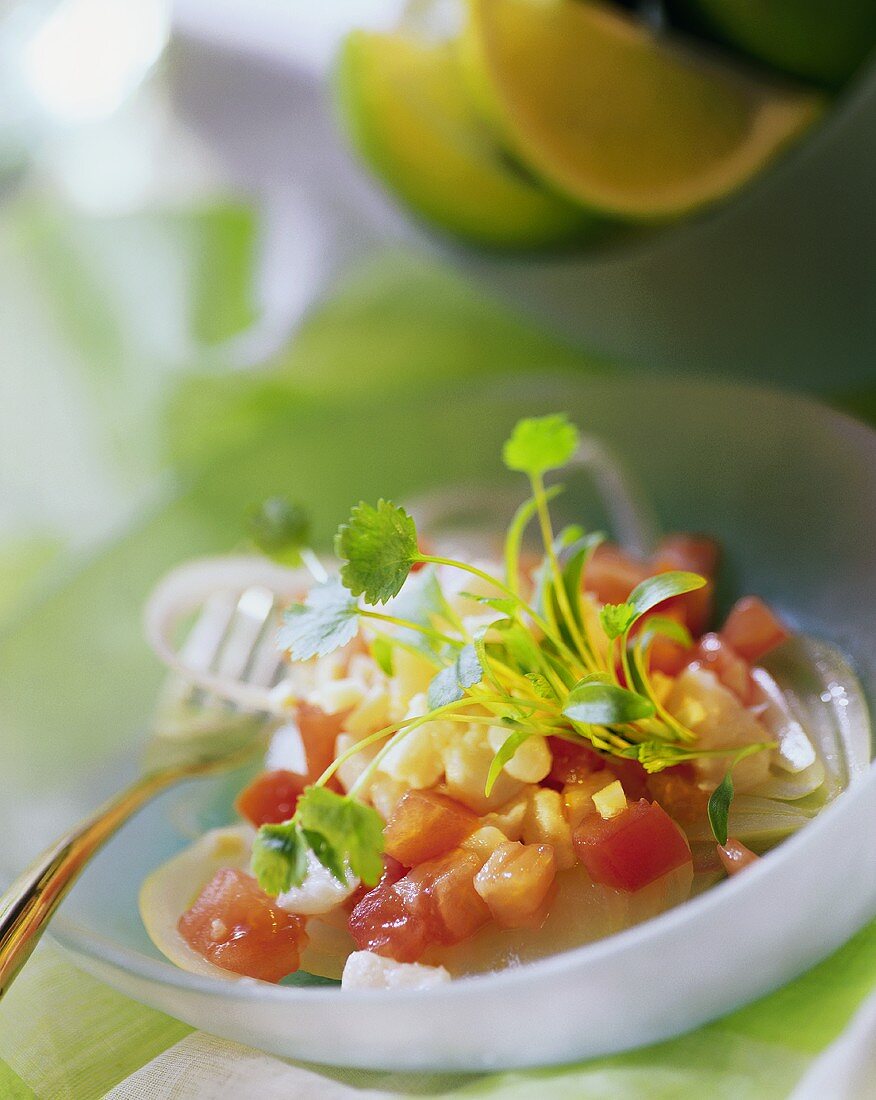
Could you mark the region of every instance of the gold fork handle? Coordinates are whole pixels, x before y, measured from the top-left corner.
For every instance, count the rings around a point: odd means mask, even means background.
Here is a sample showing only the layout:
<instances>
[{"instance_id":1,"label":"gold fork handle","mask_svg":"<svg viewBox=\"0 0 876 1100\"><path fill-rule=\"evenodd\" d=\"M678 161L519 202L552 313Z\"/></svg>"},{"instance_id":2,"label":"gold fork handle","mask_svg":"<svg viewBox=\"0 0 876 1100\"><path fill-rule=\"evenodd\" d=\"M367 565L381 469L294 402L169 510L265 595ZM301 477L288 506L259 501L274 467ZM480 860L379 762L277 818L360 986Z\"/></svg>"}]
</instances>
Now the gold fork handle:
<instances>
[{"instance_id":1,"label":"gold fork handle","mask_svg":"<svg viewBox=\"0 0 876 1100\"><path fill-rule=\"evenodd\" d=\"M157 771L138 780L78 825L48 849L13 883L0 900L0 999L4 994L29 957L51 917L89 860L114 833L138 810L177 777L165 771Z\"/></svg>"}]
</instances>

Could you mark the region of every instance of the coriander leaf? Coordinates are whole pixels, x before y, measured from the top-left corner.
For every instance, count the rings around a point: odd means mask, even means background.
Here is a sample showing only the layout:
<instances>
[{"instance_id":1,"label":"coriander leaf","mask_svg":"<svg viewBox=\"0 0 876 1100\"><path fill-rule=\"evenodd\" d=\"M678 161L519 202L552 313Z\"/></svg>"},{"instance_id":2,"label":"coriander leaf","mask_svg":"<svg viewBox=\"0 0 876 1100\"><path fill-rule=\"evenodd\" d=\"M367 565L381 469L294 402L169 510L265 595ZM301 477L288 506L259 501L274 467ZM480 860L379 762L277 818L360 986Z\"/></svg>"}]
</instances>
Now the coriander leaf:
<instances>
[{"instance_id":1,"label":"coriander leaf","mask_svg":"<svg viewBox=\"0 0 876 1100\"><path fill-rule=\"evenodd\" d=\"M302 834L307 845L319 861L332 875L338 882L345 883L348 878L348 870L344 852L334 847L330 841L322 834L314 830L302 829Z\"/></svg>"},{"instance_id":2,"label":"coriander leaf","mask_svg":"<svg viewBox=\"0 0 876 1100\"><path fill-rule=\"evenodd\" d=\"M457 678L462 688L470 688L480 683L483 678L484 672L473 644L467 644L460 651L456 659Z\"/></svg>"},{"instance_id":3,"label":"coriander leaf","mask_svg":"<svg viewBox=\"0 0 876 1100\"><path fill-rule=\"evenodd\" d=\"M371 643L371 655L378 667L390 678L393 674L393 667L394 669L392 646L389 640L384 637L378 637Z\"/></svg>"},{"instance_id":4,"label":"coriander leaf","mask_svg":"<svg viewBox=\"0 0 876 1100\"><path fill-rule=\"evenodd\" d=\"M299 798L296 814L303 836L321 863L341 882L346 882L348 868L367 885L375 885L383 873L383 833L384 823L377 811L352 798L338 794L324 787L310 785Z\"/></svg>"},{"instance_id":5,"label":"coriander leaf","mask_svg":"<svg viewBox=\"0 0 876 1100\"><path fill-rule=\"evenodd\" d=\"M728 827L729 811L734 792L731 768L709 798L708 805L708 815L711 828L716 841L720 845L726 845L728 838Z\"/></svg>"},{"instance_id":6,"label":"coriander leaf","mask_svg":"<svg viewBox=\"0 0 876 1100\"><path fill-rule=\"evenodd\" d=\"M300 565L300 550L308 545L310 534L310 520L304 509L282 497L271 497L247 511L246 522L249 535L256 547L270 558L286 565Z\"/></svg>"},{"instance_id":7,"label":"coriander leaf","mask_svg":"<svg viewBox=\"0 0 876 1100\"><path fill-rule=\"evenodd\" d=\"M533 477L538 477L550 470L562 467L571 459L578 447L579 439L577 428L569 422L565 414L554 414L548 416L519 420L503 449L503 461L509 469L526 473Z\"/></svg>"},{"instance_id":8,"label":"coriander leaf","mask_svg":"<svg viewBox=\"0 0 876 1100\"><path fill-rule=\"evenodd\" d=\"M298 826L293 820L285 823L262 825L257 832L252 851L252 870L265 893L273 897L303 883L307 873L307 843Z\"/></svg>"},{"instance_id":9,"label":"coriander leaf","mask_svg":"<svg viewBox=\"0 0 876 1100\"><path fill-rule=\"evenodd\" d=\"M611 640L618 638L629 628L636 618L636 611L630 602L619 604L607 604L602 607L599 614L600 621L607 637Z\"/></svg>"},{"instance_id":10,"label":"coriander leaf","mask_svg":"<svg viewBox=\"0 0 876 1100\"><path fill-rule=\"evenodd\" d=\"M654 607L668 599L704 587L707 582L702 576L691 572L671 571L658 574L645 580L635 587L629 597L628 602L635 610L635 619L639 618Z\"/></svg>"},{"instance_id":11,"label":"coriander leaf","mask_svg":"<svg viewBox=\"0 0 876 1100\"><path fill-rule=\"evenodd\" d=\"M512 759L518 749L533 733L532 729L522 728L514 731L499 748L491 762L486 781L484 791L485 796L489 797L495 783L498 779L504 766Z\"/></svg>"},{"instance_id":12,"label":"coriander leaf","mask_svg":"<svg viewBox=\"0 0 876 1100\"><path fill-rule=\"evenodd\" d=\"M430 683L427 692L427 704L431 710L434 710L460 700L464 697L464 691L458 681L454 663L441 670Z\"/></svg>"},{"instance_id":13,"label":"coriander leaf","mask_svg":"<svg viewBox=\"0 0 876 1100\"><path fill-rule=\"evenodd\" d=\"M419 554L414 519L401 508L381 498L375 507L364 502L353 508L349 520L339 528L336 538L336 552L345 563L341 571L341 579L354 596L363 595L369 604L382 604L398 594Z\"/></svg>"},{"instance_id":14,"label":"coriander leaf","mask_svg":"<svg viewBox=\"0 0 876 1100\"><path fill-rule=\"evenodd\" d=\"M391 611L394 617L426 627L431 626L436 618L447 619L452 613L449 608L438 578L436 566L430 564L411 577L400 593L392 602Z\"/></svg>"},{"instance_id":15,"label":"coriander leaf","mask_svg":"<svg viewBox=\"0 0 876 1100\"><path fill-rule=\"evenodd\" d=\"M461 650L452 664L441 670L432 681L428 689L427 701L431 710L462 699L466 689L474 686L483 680L484 670L474 644L467 644Z\"/></svg>"},{"instance_id":16,"label":"coriander leaf","mask_svg":"<svg viewBox=\"0 0 876 1100\"><path fill-rule=\"evenodd\" d=\"M574 687L567 698L563 713L574 722L595 725L620 725L651 717L655 712L655 706L650 700L638 694L610 683L605 683L592 679L585 679Z\"/></svg>"},{"instance_id":17,"label":"coriander leaf","mask_svg":"<svg viewBox=\"0 0 876 1100\"><path fill-rule=\"evenodd\" d=\"M282 649L288 650L292 660L303 661L316 656L323 656L349 643L358 631L358 607L348 590L335 578L312 587L304 604L293 605L284 613L284 624L279 631L278 640Z\"/></svg>"}]
</instances>

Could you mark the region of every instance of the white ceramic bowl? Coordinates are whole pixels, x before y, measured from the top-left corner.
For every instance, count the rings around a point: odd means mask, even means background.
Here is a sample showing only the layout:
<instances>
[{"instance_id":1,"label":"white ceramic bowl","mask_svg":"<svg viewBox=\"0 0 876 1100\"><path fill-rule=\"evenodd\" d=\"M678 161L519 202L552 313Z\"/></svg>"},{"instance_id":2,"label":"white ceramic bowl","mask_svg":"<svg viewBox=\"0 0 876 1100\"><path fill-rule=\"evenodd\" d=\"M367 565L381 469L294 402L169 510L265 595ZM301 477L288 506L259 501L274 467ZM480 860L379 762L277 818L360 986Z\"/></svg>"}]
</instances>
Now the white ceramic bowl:
<instances>
[{"instance_id":1,"label":"white ceramic bowl","mask_svg":"<svg viewBox=\"0 0 876 1100\"><path fill-rule=\"evenodd\" d=\"M842 648L854 666L872 707L876 685L876 595L872 585L876 531L876 434L805 399L725 384L542 378L443 389L411 397L291 415L280 431L235 454L55 592L0 642L0 742L9 780L0 813L9 844L0 857L4 874L131 772L130 752L161 675L139 637L140 603L154 580L174 561L234 545L244 504L278 488L313 497L320 532L330 531L351 501L384 493L401 498L443 481L482 480L492 471L500 486L499 445L515 418L525 413L564 409L587 430L609 440L647 489L668 529L712 530L727 548L725 603L736 592L759 591L799 628ZM275 987L251 982L221 982L177 970L158 955L139 922L135 898L142 878L202 830L229 818L236 777L188 785L164 796L117 836L82 878L56 920L54 934L83 967L130 995L207 1030L284 1055L337 1064L389 1068L496 1069L581 1058L652 1042L700 1024L783 983L829 954L876 913L876 774L871 767L834 804L750 871L659 918L604 941L503 974L460 981L426 993L341 994L337 989ZM602 523L594 495L577 487L572 502Z\"/></svg>"}]
</instances>

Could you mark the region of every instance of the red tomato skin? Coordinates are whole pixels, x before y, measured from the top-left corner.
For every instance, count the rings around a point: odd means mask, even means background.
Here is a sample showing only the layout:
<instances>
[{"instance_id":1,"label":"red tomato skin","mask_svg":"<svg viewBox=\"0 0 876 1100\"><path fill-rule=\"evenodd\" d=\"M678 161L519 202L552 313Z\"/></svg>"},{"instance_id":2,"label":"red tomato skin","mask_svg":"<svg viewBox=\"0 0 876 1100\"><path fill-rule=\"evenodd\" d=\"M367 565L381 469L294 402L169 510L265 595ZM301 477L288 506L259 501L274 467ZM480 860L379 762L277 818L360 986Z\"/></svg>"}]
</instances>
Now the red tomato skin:
<instances>
[{"instance_id":1,"label":"red tomato skin","mask_svg":"<svg viewBox=\"0 0 876 1100\"><path fill-rule=\"evenodd\" d=\"M650 575L647 565L637 560L613 544L603 543L596 550L586 568L584 578L584 589L594 594L601 603L620 603L626 601L633 589Z\"/></svg>"},{"instance_id":2,"label":"red tomato skin","mask_svg":"<svg viewBox=\"0 0 876 1100\"><path fill-rule=\"evenodd\" d=\"M408 867L412 867L442 855L456 847L477 828L479 822L475 814L463 805L444 795L428 790L407 790L392 813L384 831L386 854Z\"/></svg>"},{"instance_id":3,"label":"red tomato skin","mask_svg":"<svg viewBox=\"0 0 876 1100\"><path fill-rule=\"evenodd\" d=\"M306 942L303 919L284 911L260 889L255 879L238 869L226 868L218 871L178 922L178 930L190 947L209 961L226 970L270 982L276 982L299 967L301 950Z\"/></svg>"},{"instance_id":4,"label":"red tomato skin","mask_svg":"<svg viewBox=\"0 0 876 1100\"><path fill-rule=\"evenodd\" d=\"M548 741L552 757L552 766L548 775L541 784L561 792L566 785L582 782L595 772L605 769L605 760L595 750L584 744L578 745L558 737L549 737Z\"/></svg>"},{"instance_id":5,"label":"red tomato skin","mask_svg":"<svg viewBox=\"0 0 876 1100\"><path fill-rule=\"evenodd\" d=\"M675 570L691 571L702 576L708 581L704 587L669 600L659 606L657 614L671 614L678 611L681 620L696 638L706 630L711 623L714 607L714 585L712 580L717 570L719 558L719 547L715 541L705 536L681 534L673 534L662 540L651 560L652 571L656 573ZM666 668L667 673L672 674L672 669Z\"/></svg>"},{"instance_id":6,"label":"red tomato skin","mask_svg":"<svg viewBox=\"0 0 876 1100\"><path fill-rule=\"evenodd\" d=\"M756 662L790 637L790 633L767 605L756 596L747 596L739 600L731 610L720 633L723 639L743 658L750 663Z\"/></svg>"},{"instance_id":7,"label":"red tomato skin","mask_svg":"<svg viewBox=\"0 0 876 1100\"><path fill-rule=\"evenodd\" d=\"M647 783L650 797L660 804L673 820L679 823L691 824L706 818L709 794L698 786L696 772L692 764L685 763L670 767L648 776Z\"/></svg>"},{"instance_id":8,"label":"red tomato skin","mask_svg":"<svg viewBox=\"0 0 876 1100\"><path fill-rule=\"evenodd\" d=\"M594 881L613 888L633 893L685 863L691 861L690 848L680 829L659 805L643 798L615 817L605 820L595 814L587 816L576 829L573 837L576 853Z\"/></svg>"},{"instance_id":9,"label":"red tomato skin","mask_svg":"<svg viewBox=\"0 0 876 1100\"><path fill-rule=\"evenodd\" d=\"M707 578L713 578L717 572L720 550L718 543L707 536L677 533L666 537L659 543L652 560L655 568L666 570L682 570L697 573Z\"/></svg>"},{"instance_id":10,"label":"red tomato skin","mask_svg":"<svg viewBox=\"0 0 876 1100\"><path fill-rule=\"evenodd\" d=\"M636 801L648 797L648 774L638 761L616 757L608 757L606 761L606 768L620 781L626 796L630 801Z\"/></svg>"},{"instance_id":11,"label":"red tomato skin","mask_svg":"<svg viewBox=\"0 0 876 1100\"><path fill-rule=\"evenodd\" d=\"M329 714L317 706L301 701L296 708L296 720L304 748L307 765L307 782L314 783L334 760L337 737L343 730L347 711ZM331 789L341 791L336 778L332 777L327 784Z\"/></svg>"},{"instance_id":12,"label":"red tomato skin","mask_svg":"<svg viewBox=\"0 0 876 1100\"><path fill-rule=\"evenodd\" d=\"M730 837L726 845L716 845L718 856L723 867L728 875L733 875L756 863L761 858L736 839Z\"/></svg>"},{"instance_id":13,"label":"red tomato skin","mask_svg":"<svg viewBox=\"0 0 876 1100\"><path fill-rule=\"evenodd\" d=\"M298 799L308 782L308 778L289 771L281 769L262 773L258 776L240 793L235 801L235 807L238 813L257 828L264 824L288 821L294 814Z\"/></svg>"},{"instance_id":14,"label":"red tomato skin","mask_svg":"<svg viewBox=\"0 0 876 1100\"><path fill-rule=\"evenodd\" d=\"M395 883L406 874L408 868L392 857L384 854L383 858L384 870L379 882L372 887L362 882L346 901L345 906L350 913L365 896L381 887L386 887Z\"/></svg>"},{"instance_id":15,"label":"red tomato skin","mask_svg":"<svg viewBox=\"0 0 876 1100\"><path fill-rule=\"evenodd\" d=\"M351 912L348 925L352 938L360 950L370 950L402 962L416 962L430 945L458 943L472 935L490 919L489 909L474 888L474 877L482 863L470 852L456 848L447 854L419 865L393 883L381 884L364 896Z\"/></svg>"}]
</instances>

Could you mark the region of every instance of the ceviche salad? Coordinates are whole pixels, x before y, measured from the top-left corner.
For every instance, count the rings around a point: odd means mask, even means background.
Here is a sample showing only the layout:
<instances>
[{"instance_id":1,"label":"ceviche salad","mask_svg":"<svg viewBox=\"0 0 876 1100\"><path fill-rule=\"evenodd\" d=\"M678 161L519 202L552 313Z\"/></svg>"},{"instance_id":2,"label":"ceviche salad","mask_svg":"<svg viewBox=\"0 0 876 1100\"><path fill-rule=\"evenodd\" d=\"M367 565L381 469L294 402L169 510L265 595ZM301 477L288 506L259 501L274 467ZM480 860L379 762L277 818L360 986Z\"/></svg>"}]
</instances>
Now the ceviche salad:
<instances>
[{"instance_id":1,"label":"ceviche salad","mask_svg":"<svg viewBox=\"0 0 876 1100\"><path fill-rule=\"evenodd\" d=\"M263 770L236 797L239 825L214 830L152 874L143 887L140 910L151 936L166 955L189 970L276 982L298 971L342 981L343 988L427 987L454 977L495 970L593 941L652 917L754 864L764 850L806 822L841 786L816 735L811 734L761 660L789 639L789 630L756 595L739 599L718 631L711 629L718 547L708 537L667 536L646 561L575 525L556 530L549 508L561 487L545 487L544 475L571 462L580 444L577 429L561 414L519 422L504 447L504 465L528 477L530 491L508 526L500 561L454 560L419 537L411 514L387 500L356 505L336 536L339 574L330 576L306 545L306 526L297 510L275 499L254 518L257 543L285 566L298 599L286 608L276 641L286 657L281 681L251 703L275 711L281 720ZM541 551L527 550L529 528L539 533Z\"/></svg>"}]
</instances>

